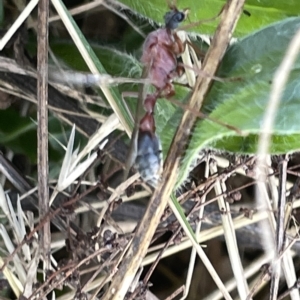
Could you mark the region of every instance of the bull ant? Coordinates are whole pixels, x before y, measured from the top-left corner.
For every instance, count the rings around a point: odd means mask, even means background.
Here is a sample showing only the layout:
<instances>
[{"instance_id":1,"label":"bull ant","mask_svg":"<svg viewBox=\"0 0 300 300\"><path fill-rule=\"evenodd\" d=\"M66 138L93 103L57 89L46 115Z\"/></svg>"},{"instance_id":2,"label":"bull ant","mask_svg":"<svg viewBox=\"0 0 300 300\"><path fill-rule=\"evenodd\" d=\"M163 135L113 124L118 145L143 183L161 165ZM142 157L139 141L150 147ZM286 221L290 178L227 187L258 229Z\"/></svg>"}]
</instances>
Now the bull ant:
<instances>
[{"instance_id":1,"label":"bull ant","mask_svg":"<svg viewBox=\"0 0 300 300\"><path fill-rule=\"evenodd\" d=\"M143 180L153 187L157 187L162 170L162 152L159 138L155 133L155 129L154 109L157 99L163 97L167 98L173 96L175 93L172 80L182 74L183 68L178 65L177 58L185 51L185 45L178 36L175 30L184 19L185 21L188 11L187 9L180 11L173 5L170 11L166 13L164 17L165 23L165 27L152 32L148 35L144 43L141 61L144 65L151 84L155 87L155 92L151 94L147 94L143 102L145 114L139 123L137 142L137 152L134 166L140 174Z\"/></svg>"}]
</instances>

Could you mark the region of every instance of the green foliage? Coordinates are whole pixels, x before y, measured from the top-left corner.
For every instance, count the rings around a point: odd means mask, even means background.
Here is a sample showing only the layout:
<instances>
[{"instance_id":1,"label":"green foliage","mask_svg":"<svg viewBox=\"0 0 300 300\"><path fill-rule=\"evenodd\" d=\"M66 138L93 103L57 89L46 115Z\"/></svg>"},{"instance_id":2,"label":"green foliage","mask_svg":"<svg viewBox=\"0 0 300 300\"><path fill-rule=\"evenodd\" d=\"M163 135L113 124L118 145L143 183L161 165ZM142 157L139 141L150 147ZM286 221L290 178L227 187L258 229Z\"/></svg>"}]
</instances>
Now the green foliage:
<instances>
[{"instance_id":1,"label":"green foliage","mask_svg":"<svg viewBox=\"0 0 300 300\"><path fill-rule=\"evenodd\" d=\"M240 80L214 84L204 103L203 111L218 120L236 127L248 136L240 136L234 131L207 120L199 121L196 125L191 138L182 167L182 181L186 176L188 168L196 158L200 150L207 147L239 153L254 153L257 149L258 134L263 130L261 126L269 97L271 85L274 74L284 55L289 43L299 26L300 18L291 18L274 24L246 37L228 49L219 71L219 77L234 78L240 77ZM300 73L300 59L298 59L293 68L288 82L285 89L277 115L270 151L273 154L295 151L299 149L300 127L298 111L300 100L300 87L299 83Z\"/></svg>"},{"instance_id":2,"label":"green foliage","mask_svg":"<svg viewBox=\"0 0 300 300\"><path fill-rule=\"evenodd\" d=\"M2 26L4 21L4 12L3 1L0 1L0 26Z\"/></svg>"},{"instance_id":3,"label":"green foliage","mask_svg":"<svg viewBox=\"0 0 300 300\"><path fill-rule=\"evenodd\" d=\"M34 161L36 161L36 151L37 147L36 132L36 125L28 118L22 117L21 118L17 112L11 109L5 110L0 110L0 144L4 145L15 152L25 154Z\"/></svg>"},{"instance_id":4,"label":"green foliage","mask_svg":"<svg viewBox=\"0 0 300 300\"><path fill-rule=\"evenodd\" d=\"M273 76L285 53L288 44L298 28L300 22L300 18L288 18L252 33L232 45L227 52L217 75L228 80L223 82L215 82L204 103L202 111L211 117L235 127L243 132L244 136L239 136L237 132L207 120L199 120L194 129L183 162L179 179L181 183L186 177L190 166L204 147L208 147L238 153L255 153L264 113L268 100ZM298 140L300 132L300 127L297 110L300 92L298 83L299 73L299 60L295 65L286 88L278 114L270 151L272 154L283 153L298 150L299 146ZM167 100L162 99L157 102L155 114L157 131L162 141L164 155L168 152L173 137L182 114L182 109L175 106ZM118 51L93 45L93 49L109 73L116 76L131 76L133 72L139 77L140 63L133 57ZM190 92L185 88L176 87L176 100L182 99L187 100ZM120 86L121 91L126 91L136 90L136 87ZM285 11L290 10L292 6L287 6ZM272 20L266 13L265 19ZM136 99L129 105L134 106ZM142 6L145 11L147 6ZM58 41L59 46L63 44Z\"/></svg>"},{"instance_id":5,"label":"green foliage","mask_svg":"<svg viewBox=\"0 0 300 300\"><path fill-rule=\"evenodd\" d=\"M295 0L286 2L268 0L260 1L248 0L244 9L252 15L243 14L238 24L235 36L244 38L239 40L228 49L219 71L218 76L229 79L240 78L234 81L215 82L204 103L203 112L213 118L235 127L243 132L244 136L240 136L234 131L208 120L199 120L194 129L183 162L179 179L180 184L186 177L189 169L201 149L206 147L240 153L255 153L264 113L269 97L270 89L274 73L283 58L289 42L299 27L300 19L286 17L298 15L300 11L300 2ZM299 150L298 142L300 133L300 127L297 114L298 110L300 89L299 84L299 59L294 67L284 93L277 117L270 152L274 154ZM141 73L141 65L135 55L140 50L138 46L132 54L125 53L114 48L104 47L94 43L89 44L80 32L80 37L93 60L100 70L113 76L132 77L138 78ZM158 100L155 113L157 131L162 140L164 152L166 155L182 114L182 109L175 106L167 100ZM166 1L157 0L151 1L139 1L126 0L121 1L134 10L140 18L147 17L150 24L163 22L163 15L168 10ZM177 3L179 8L190 7L189 17L191 22L210 18L217 15L224 3L220 0L206 0L198 1L182 0ZM51 48L64 62L75 69L87 71L86 65L73 42L66 40L51 39ZM119 93L137 91L137 85L120 85L118 90L113 87L113 92L124 113L124 118L129 122L123 100ZM200 34L204 33L213 34L219 20L192 27L187 30ZM190 93L187 89L176 87L176 101L183 101L188 99ZM134 108L136 99L128 101L129 106ZM6 139L17 132L18 128L9 134L6 133ZM75 28L80 31L73 22ZM190 22L186 20L185 25Z\"/></svg>"},{"instance_id":6,"label":"green foliage","mask_svg":"<svg viewBox=\"0 0 300 300\"><path fill-rule=\"evenodd\" d=\"M35 164L37 160L37 125L32 118L36 118L35 115L25 117L21 117L17 111L12 108L4 110L0 110L0 144L6 147L16 153L23 154L30 159L33 164ZM49 119L49 131L51 135L49 138L49 151L50 161L57 163L61 161L64 153L64 151L57 141L61 142L64 145L66 145L70 129L70 126L61 123L57 118L50 116ZM82 137L76 139L76 145L82 144L86 141Z\"/></svg>"},{"instance_id":7,"label":"green foliage","mask_svg":"<svg viewBox=\"0 0 300 300\"><path fill-rule=\"evenodd\" d=\"M97 70L101 74L107 74L107 72L103 66L101 62L96 55L93 49L87 40L78 26L69 12L66 8L63 2L60 0L60 4L66 15L66 17L71 24L74 31L73 35L78 37L78 41L76 42L77 38L73 37L75 43L78 48L81 48L81 54L86 57L85 60L89 66L90 70L94 69L94 73ZM132 122L131 117L128 112L127 108L123 100L122 102L121 96L116 88L112 87L105 87L106 92L105 93L103 87L102 90L105 95L111 99L107 99L112 107L114 107L115 113L117 109L119 111L118 116L122 124L132 128L133 126Z\"/></svg>"},{"instance_id":8,"label":"green foliage","mask_svg":"<svg viewBox=\"0 0 300 300\"><path fill-rule=\"evenodd\" d=\"M111 47L107 47L99 45L95 43L89 43L92 49L98 58L101 62L106 72L114 76L121 76L125 77L128 76L138 78L140 78L141 74L141 65L135 57L126 53L117 50ZM75 45L71 43L67 40L56 39L52 39L51 44L51 48L54 53L66 64L70 67L76 70L88 72L88 68L82 57L78 51Z\"/></svg>"},{"instance_id":9,"label":"green foliage","mask_svg":"<svg viewBox=\"0 0 300 300\"><path fill-rule=\"evenodd\" d=\"M300 2L296 0L292 0L287 3L279 0L265 0L261 1L253 0L247 0L244 9L252 15L250 16L244 14L239 21L235 34L236 37L240 37L250 33L274 22L293 16L298 16L300 11ZM226 1L222 0L203 0L199 1L187 0L181 0L176 2L179 9L188 8L190 9L189 18L191 22L195 22L215 17L220 11ZM138 1L132 0L123 0L121 1L139 14L162 25L164 13L168 10L167 1L155 0L151 1L143 0ZM189 29L192 32L204 34L213 34L218 23L218 20L212 22L208 22Z\"/></svg>"}]
</instances>

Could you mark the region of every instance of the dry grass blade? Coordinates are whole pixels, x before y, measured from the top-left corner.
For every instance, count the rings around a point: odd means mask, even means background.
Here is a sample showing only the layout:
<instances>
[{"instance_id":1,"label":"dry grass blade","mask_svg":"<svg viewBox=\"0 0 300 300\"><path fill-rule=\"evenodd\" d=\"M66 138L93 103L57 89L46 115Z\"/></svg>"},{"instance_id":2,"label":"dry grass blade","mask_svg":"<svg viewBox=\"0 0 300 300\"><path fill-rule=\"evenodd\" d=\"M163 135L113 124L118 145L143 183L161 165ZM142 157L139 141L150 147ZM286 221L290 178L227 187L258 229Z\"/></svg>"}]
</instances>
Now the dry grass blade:
<instances>
[{"instance_id":1,"label":"dry grass blade","mask_svg":"<svg viewBox=\"0 0 300 300\"><path fill-rule=\"evenodd\" d=\"M262 211L254 213L251 219L245 217L233 219L235 220L233 222L235 230L267 219L269 215L269 211ZM224 235L224 230L223 226L215 226L213 228L201 231L198 237L198 242L203 243L214 238L219 236ZM183 240L181 244L169 247L162 255L163 258L188 248L191 247L192 244L190 240L186 239L187 240ZM153 262L157 258L157 253L152 253L146 257L143 261L142 266L147 265ZM294 208L300 207L300 200L294 203Z\"/></svg>"},{"instance_id":2,"label":"dry grass blade","mask_svg":"<svg viewBox=\"0 0 300 300\"><path fill-rule=\"evenodd\" d=\"M102 68L101 64L82 34L61 0L52 0L52 3L60 16L65 26L82 56L90 70L94 74L99 74L100 67ZM133 120L126 112L122 111L124 107L119 104L115 98L112 93L110 89L106 86L99 84L99 86L105 96L107 100L118 117L126 132L130 137L132 131L131 124L133 124Z\"/></svg>"},{"instance_id":3,"label":"dry grass blade","mask_svg":"<svg viewBox=\"0 0 300 300\"><path fill-rule=\"evenodd\" d=\"M224 234L230 260L232 268L235 278L237 282L237 286L240 298L242 299L246 298L247 294L249 293L249 289L245 278L242 264L238 249L236 237L230 211L229 203L225 201L224 197L220 196L218 199L218 205L221 212L221 216L224 229ZM223 191L226 186L219 181L215 186L215 191L217 195L222 195ZM212 174L217 174L217 168L216 164L213 160L210 164L210 169Z\"/></svg>"},{"instance_id":4,"label":"dry grass blade","mask_svg":"<svg viewBox=\"0 0 300 300\"><path fill-rule=\"evenodd\" d=\"M78 154L79 149L75 149L73 152L75 133L75 127L74 125L71 133L63 162L59 176L57 184L49 202L51 206L58 193L62 191L72 184L75 180L85 172L90 165L94 162L97 157L97 153L95 152L88 156L84 161L80 163L80 159L89 154L86 149L91 150L91 144L95 145L95 140L98 141L95 137L88 144L85 149ZM100 134L101 138L104 136ZM109 131L105 133L109 134ZM114 127L111 128L114 129Z\"/></svg>"},{"instance_id":5,"label":"dry grass blade","mask_svg":"<svg viewBox=\"0 0 300 300\"><path fill-rule=\"evenodd\" d=\"M184 214L179 212L182 211L176 207L174 203L174 201L169 201L169 205L174 214L182 227L185 233L191 242L199 257L216 284L226 300L232 299L230 295L226 289L223 283L212 264L202 248L197 242L197 239L196 239L190 226L186 220L185 221Z\"/></svg>"},{"instance_id":6,"label":"dry grass blade","mask_svg":"<svg viewBox=\"0 0 300 300\"><path fill-rule=\"evenodd\" d=\"M87 3L72 9L69 11L72 16L76 16L75 15L87 12L90 10L96 9L98 7L103 5L103 0L97 0L90 3ZM56 15L54 16L49 17L49 23L61 20L59 15ZM32 27L36 25L34 22L31 27Z\"/></svg>"},{"instance_id":7,"label":"dry grass blade","mask_svg":"<svg viewBox=\"0 0 300 300\"><path fill-rule=\"evenodd\" d=\"M138 227L131 246L120 267L109 289L104 297L105 300L112 299L124 299L126 293L148 249L152 237L159 222L161 216L166 206L171 193L176 183L176 174L179 167L180 157L185 146L191 129L195 119L191 112L187 111L183 116L178 130L173 140L170 152L166 160L165 169L162 180L149 203L148 207L144 216ZM233 30L242 10L244 1L233 0L228 2L223 12L220 24L218 27L210 48L204 61L203 70L209 74L214 75L229 43ZM189 105L199 110L212 82L211 78L198 77Z\"/></svg>"},{"instance_id":8,"label":"dry grass blade","mask_svg":"<svg viewBox=\"0 0 300 300\"><path fill-rule=\"evenodd\" d=\"M0 208L4 211L9 222L10 226L5 227L0 223L0 235L9 254L12 255L13 267L5 262L7 265L3 270L3 274L8 281L10 286L14 292L16 296L20 296L21 294L26 297L30 295L37 279L37 264L40 253L35 240L32 240L32 243L28 244L23 243L26 235L25 222L25 215L21 207L19 198L17 205L17 214L14 210L10 198L4 194L1 184L0 187ZM16 251L15 243L21 246L20 251ZM0 267L3 267L4 263L1 256L0 261ZM13 231L12 234L7 231L11 227ZM10 238L13 234L14 238Z\"/></svg>"},{"instance_id":9,"label":"dry grass blade","mask_svg":"<svg viewBox=\"0 0 300 300\"><path fill-rule=\"evenodd\" d=\"M0 51L4 48L7 43L18 29L30 14L37 4L38 4L39 0L31 0L26 7L22 12L17 19L9 29L6 33L0 40Z\"/></svg>"},{"instance_id":10,"label":"dry grass blade","mask_svg":"<svg viewBox=\"0 0 300 300\"><path fill-rule=\"evenodd\" d=\"M97 156L97 152L92 152L93 149L103 149L107 141L105 139L110 133L119 128L120 124L119 121L113 113L106 121L89 140L86 146L78 153L79 149L74 150L75 129L75 125L74 125L70 135L65 155L59 176L57 185L51 197L50 202L50 206L54 200L58 193L64 190L69 186L79 177L86 171L95 160ZM88 157L84 160L83 159L84 157ZM100 142L102 144L99 146Z\"/></svg>"},{"instance_id":11,"label":"dry grass blade","mask_svg":"<svg viewBox=\"0 0 300 300\"><path fill-rule=\"evenodd\" d=\"M16 254L13 258L13 262L16 269L15 271L18 276L18 278L20 281L20 282L24 284L26 281L26 273L24 268L22 265L20 257ZM4 242L5 245L10 254L14 252L15 248L14 249L13 243L8 234L8 233L5 228L1 223L0 226L0 233Z\"/></svg>"},{"instance_id":12,"label":"dry grass blade","mask_svg":"<svg viewBox=\"0 0 300 300\"><path fill-rule=\"evenodd\" d=\"M189 264L184 292L182 298L179 300L183 300L187 298L191 284L194 269L196 260L196 249L193 247L191 252ZM201 228L203 215L204 213L204 204L200 209L198 215L198 219L200 220L197 225L195 232L196 236L199 236ZM206 160L205 171L204 178L208 179L209 173L209 154ZM203 204L206 200L206 196L205 194L203 198L202 196L201 204Z\"/></svg>"},{"instance_id":13,"label":"dry grass blade","mask_svg":"<svg viewBox=\"0 0 300 300\"><path fill-rule=\"evenodd\" d=\"M23 292L23 287L22 285L16 276L6 267L3 269L3 273L8 282L14 293L17 297L21 296L22 290ZM3 264L4 266L4 262L1 256L0 258L0 267L2 268Z\"/></svg>"},{"instance_id":14,"label":"dry grass blade","mask_svg":"<svg viewBox=\"0 0 300 300\"><path fill-rule=\"evenodd\" d=\"M244 276L247 278L251 277L257 273L261 268L261 266L265 264L269 261L272 256L273 255L268 254L264 254L253 262L253 263L244 270ZM202 300L219 300L223 297L220 291L215 291L204 299ZM237 282L234 277L231 280L225 283L225 285L228 291L233 291L237 286Z\"/></svg>"}]
</instances>

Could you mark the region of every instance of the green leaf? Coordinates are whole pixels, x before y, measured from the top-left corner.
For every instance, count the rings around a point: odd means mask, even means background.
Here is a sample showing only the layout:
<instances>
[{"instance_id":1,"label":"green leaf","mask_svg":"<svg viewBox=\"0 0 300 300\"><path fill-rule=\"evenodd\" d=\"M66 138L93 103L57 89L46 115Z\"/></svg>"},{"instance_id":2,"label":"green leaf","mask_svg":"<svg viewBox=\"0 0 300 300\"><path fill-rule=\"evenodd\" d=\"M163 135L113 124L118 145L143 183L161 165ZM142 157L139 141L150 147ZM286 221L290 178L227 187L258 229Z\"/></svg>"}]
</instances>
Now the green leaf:
<instances>
[{"instance_id":1,"label":"green leaf","mask_svg":"<svg viewBox=\"0 0 300 300\"><path fill-rule=\"evenodd\" d=\"M230 78L240 77L242 80L214 84L204 103L203 112L208 113L213 118L236 127L248 136L240 136L234 131L208 120L199 120L194 129L183 163L179 179L181 184L187 175L188 169L196 158L200 150L206 147L238 153L255 153L257 148L258 134L263 130L261 126L269 97L272 79L275 71L282 60L288 45L295 33L299 28L300 18L291 18L280 22L276 23L245 38L229 48L220 67L219 76ZM283 95L276 119L270 151L271 155L299 150L300 146L299 140L300 136L299 108L300 98L300 57L294 65Z\"/></svg>"},{"instance_id":2,"label":"green leaf","mask_svg":"<svg viewBox=\"0 0 300 300\"><path fill-rule=\"evenodd\" d=\"M251 14L250 16L243 14L239 20L235 34L236 37L244 36L255 30L257 30L272 23L292 16L299 16L300 8L300 1L295 0L286 2L275 0L274 1L268 0L259 1L255 0L250 0L246 2L244 9ZM208 19L216 16L220 11L226 1L220 0L204 0L200 1L182 0L177 2L178 9L189 8L190 10L189 18L191 22ZM142 0L137 1L133 0L122 0L122 2L141 15L160 24L164 24L163 17L167 10L168 11L167 1L155 0L152 1ZM216 21L204 23L189 29L189 31L205 34L213 34L218 23L217 19ZM190 23L186 20L186 24Z\"/></svg>"},{"instance_id":3,"label":"green leaf","mask_svg":"<svg viewBox=\"0 0 300 300\"><path fill-rule=\"evenodd\" d=\"M113 76L131 77L136 78L140 78L141 74L141 65L136 58L128 54L109 47L102 46L95 43L91 43L90 45L92 49L95 53L97 57L101 62L107 73ZM56 39L52 39L50 45L53 52L70 67L76 70L88 72L88 68L82 57L78 51L76 46L68 40Z\"/></svg>"},{"instance_id":4,"label":"green leaf","mask_svg":"<svg viewBox=\"0 0 300 300\"><path fill-rule=\"evenodd\" d=\"M27 155L34 163L36 161L37 141L36 137L37 135L36 125L28 118L24 117L20 117L18 113L11 108L4 110L0 110L0 144L12 150L13 152Z\"/></svg>"},{"instance_id":5,"label":"green leaf","mask_svg":"<svg viewBox=\"0 0 300 300\"><path fill-rule=\"evenodd\" d=\"M35 164L37 157L37 124L29 117L23 117L19 115L19 113L12 108L9 108L5 110L0 110L0 144L12 150L13 152L26 155ZM59 124L61 123L55 118L51 116L49 118L49 130L52 135L63 140L62 128ZM62 149L56 149L52 145L50 138L49 148L49 152L50 158L57 161L61 158Z\"/></svg>"},{"instance_id":6,"label":"green leaf","mask_svg":"<svg viewBox=\"0 0 300 300\"><path fill-rule=\"evenodd\" d=\"M228 129L208 120L199 120L196 125L183 161L182 167L179 175L178 184L184 182L190 167L197 157L200 150L206 147L240 153L252 153L256 151L258 136L261 130L260 126L268 99L273 75L284 55L288 44L300 24L300 18L290 18L269 26L251 34L229 48L218 73L220 77L229 78L241 77L239 81L215 83L212 88L204 103L203 112L220 121L236 127L248 135L244 137L238 136L236 132ZM287 86L278 115L271 146L270 153L282 153L297 150L300 131L297 122L297 114L299 87L297 86L299 75L299 62L295 65ZM167 100L160 99L157 103L155 113L157 131L162 141L164 153L167 152L182 114L182 109L176 108ZM111 75L122 76L132 76L131 71L133 66L137 71L134 76L139 76L140 64L132 57L110 49L104 49L98 45L93 44L93 49ZM140 1L138 7L146 15L157 21L156 18L162 18L166 10L166 6L164 0L156 4ZM297 6L299 2L294 2L282 8L274 2L274 8L268 8L268 3L262 1L261 6L256 6L249 1L252 10L273 11L280 12L280 18L285 17ZM69 48L65 55L70 63L78 62L75 51ZM176 87L176 100L187 98L187 90ZM248 26L246 32L262 26L254 23ZM272 19L269 14L265 14L263 24L269 23ZM52 45L56 52L55 45L59 45L59 51L64 51L60 46L63 42L55 41ZM130 91L136 87L118 87L123 91ZM180 7L193 7L186 2L181 2ZM217 6L211 5L210 9L214 8L218 12ZM156 13L152 15L149 14L152 9ZM205 16L207 18L213 16L213 14Z\"/></svg>"},{"instance_id":7,"label":"green leaf","mask_svg":"<svg viewBox=\"0 0 300 300\"><path fill-rule=\"evenodd\" d=\"M109 74L114 77L137 78L141 78L142 66L134 56L128 54L109 47L104 47L94 43L91 43L91 47L107 72ZM66 64L73 69L76 70L88 72L89 71L87 66L77 49L75 45L66 40L57 40L53 39L50 46L55 55L61 59ZM136 93L136 95L125 97L127 104L132 112L134 112L136 107L138 87L136 84L125 84L121 84L114 88L120 96L123 93Z\"/></svg>"},{"instance_id":8,"label":"green leaf","mask_svg":"<svg viewBox=\"0 0 300 300\"><path fill-rule=\"evenodd\" d=\"M0 1L0 26L2 26L4 21L4 8L3 1Z\"/></svg>"},{"instance_id":9,"label":"green leaf","mask_svg":"<svg viewBox=\"0 0 300 300\"><path fill-rule=\"evenodd\" d=\"M18 140L22 135L27 134L32 131L36 130L36 124L35 124L27 118L23 117L20 117L16 112L11 109L6 109L8 110L0 110L0 143L6 145L11 142L19 142ZM10 121L13 120L13 122Z\"/></svg>"},{"instance_id":10,"label":"green leaf","mask_svg":"<svg viewBox=\"0 0 300 300\"><path fill-rule=\"evenodd\" d=\"M186 217L184 211L173 192L170 197L172 203L169 202L170 207L171 205L172 210L175 214L177 219L185 232L190 239L193 240L194 243L198 244L197 238L189 222ZM175 211L176 209L176 213Z\"/></svg>"}]
</instances>

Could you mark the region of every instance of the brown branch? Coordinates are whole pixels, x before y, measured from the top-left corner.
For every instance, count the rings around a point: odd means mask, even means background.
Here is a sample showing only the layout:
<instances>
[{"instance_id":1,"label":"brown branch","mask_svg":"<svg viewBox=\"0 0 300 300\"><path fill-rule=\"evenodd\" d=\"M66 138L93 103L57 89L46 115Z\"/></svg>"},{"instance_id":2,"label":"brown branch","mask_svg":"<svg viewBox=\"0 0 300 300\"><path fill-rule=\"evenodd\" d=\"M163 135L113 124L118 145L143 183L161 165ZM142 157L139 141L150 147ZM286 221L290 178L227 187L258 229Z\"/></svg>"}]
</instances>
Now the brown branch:
<instances>
[{"instance_id":1,"label":"brown branch","mask_svg":"<svg viewBox=\"0 0 300 300\"><path fill-rule=\"evenodd\" d=\"M111 285L105 295L103 299L124 299L127 291L134 278L137 271L140 266L143 259L146 254L152 238L168 201L175 184L179 166L180 158L188 141L189 135L197 117L189 111L185 111L180 124L172 143L165 165L165 170L161 181L150 201L144 216L137 229L131 245ZM231 0L224 8L220 23L217 29L210 48L205 58L203 65L203 71L213 77L224 55L230 40L237 21L241 13L244 1L236 0ZM196 83L194 90L191 96L189 106L199 111L212 82L211 77L205 77L199 76Z\"/></svg>"},{"instance_id":2,"label":"brown branch","mask_svg":"<svg viewBox=\"0 0 300 300\"><path fill-rule=\"evenodd\" d=\"M49 6L49 0L40 0L38 6L38 26L37 37L38 41L37 82L38 117L38 175L39 197L39 213L41 219L48 213L49 207L48 173L48 28ZM50 231L50 220L45 223L42 229L39 233L39 237L40 247L44 261L44 267L46 270L50 269L51 232Z\"/></svg>"}]
</instances>

